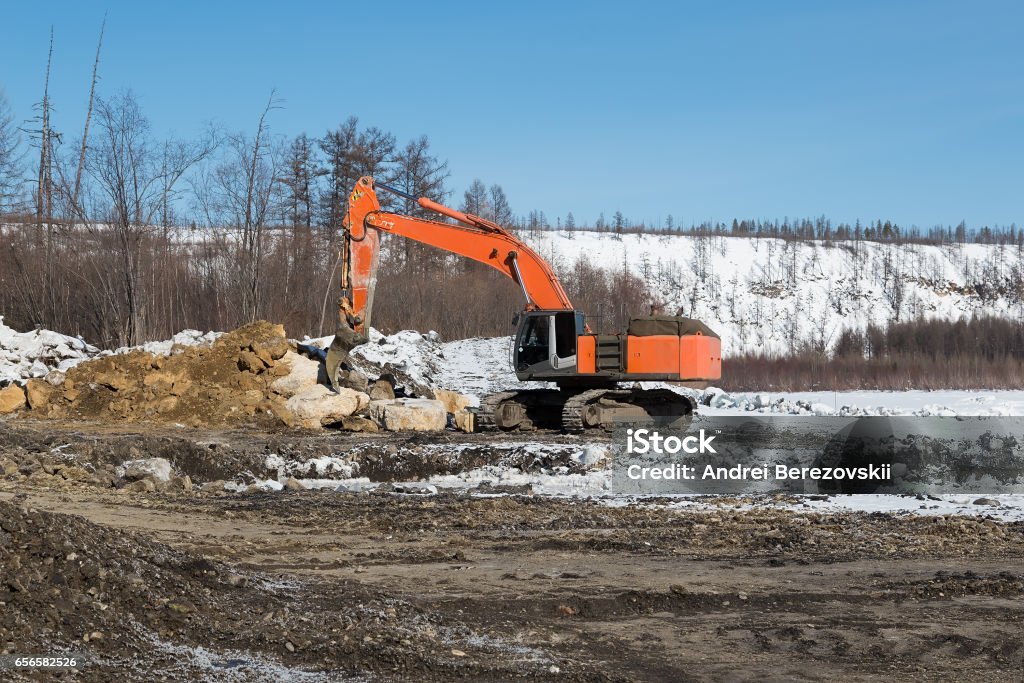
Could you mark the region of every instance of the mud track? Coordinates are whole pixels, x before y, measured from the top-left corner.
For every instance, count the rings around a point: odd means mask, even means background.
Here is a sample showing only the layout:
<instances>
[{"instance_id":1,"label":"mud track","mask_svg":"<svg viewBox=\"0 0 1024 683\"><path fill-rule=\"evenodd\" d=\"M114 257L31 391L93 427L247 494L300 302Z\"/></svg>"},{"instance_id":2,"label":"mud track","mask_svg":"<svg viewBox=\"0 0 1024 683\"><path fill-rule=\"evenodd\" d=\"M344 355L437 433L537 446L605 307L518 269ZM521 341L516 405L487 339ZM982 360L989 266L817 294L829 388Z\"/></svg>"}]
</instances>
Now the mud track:
<instances>
[{"instance_id":1,"label":"mud track","mask_svg":"<svg viewBox=\"0 0 1024 683\"><path fill-rule=\"evenodd\" d=\"M530 496L483 497L448 493L433 496L317 491L235 494L130 493L88 486L50 486L36 477L0 483L1 643L8 652L79 651L93 661L68 680L201 680L234 676L234 680L465 680L640 681L1013 680L1024 667L1024 524L973 518L934 518L855 513L805 514L774 510L741 511L725 496L715 512L675 511L662 504L623 507ZM154 453L156 446L199 481L234 473L292 436L226 432L187 436L161 432L115 433L96 428L21 425L3 427L1 451L31 451L65 443L90 444L95 459ZM443 436L471 441L473 458L486 459L488 439ZM312 451L345 435L290 443ZM398 478L451 463L418 464L396 473ZM402 450L402 440L387 436L379 445Z\"/></svg>"}]
</instances>

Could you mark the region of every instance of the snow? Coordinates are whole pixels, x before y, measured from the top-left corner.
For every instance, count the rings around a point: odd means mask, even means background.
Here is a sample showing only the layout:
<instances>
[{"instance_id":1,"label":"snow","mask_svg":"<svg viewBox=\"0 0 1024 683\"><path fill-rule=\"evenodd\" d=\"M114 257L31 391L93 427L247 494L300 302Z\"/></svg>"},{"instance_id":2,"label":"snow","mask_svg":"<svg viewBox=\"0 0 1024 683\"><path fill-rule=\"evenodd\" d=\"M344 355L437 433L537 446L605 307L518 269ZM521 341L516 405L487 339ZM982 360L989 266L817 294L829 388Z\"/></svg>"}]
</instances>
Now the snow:
<instances>
[{"instance_id":1,"label":"snow","mask_svg":"<svg viewBox=\"0 0 1024 683\"><path fill-rule=\"evenodd\" d=\"M902 391L792 392L727 393L719 389L708 389L694 394L699 405L698 412L703 415L727 415L750 414L864 416L1024 416L1024 391L1014 390L963 391L957 390L923 391Z\"/></svg>"},{"instance_id":2,"label":"snow","mask_svg":"<svg viewBox=\"0 0 1024 683\"><path fill-rule=\"evenodd\" d=\"M923 515L928 516L956 515L990 517L1007 522L1024 521L1024 494L1006 494L986 495L985 499L997 502L998 506L973 503L979 499L979 495L940 494L927 497L922 501L918 496L894 494L849 494L826 496L789 496L780 500L772 496L755 497L733 506L742 510L771 508L788 510L796 512L856 512ZM668 505L689 510L721 511L721 501L714 496L682 496ZM614 500L612 504L642 504L643 499Z\"/></svg>"},{"instance_id":3,"label":"snow","mask_svg":"<svg viewBox=\"0 0 1024 683\"><path fill-rule=\"evenodd\" d=\"M625 268L647 282L655 298L664 303L666 311L700 319L721 335L725 356L747 352L786 353L808 342L830 348L845 328L862 329L871 323L885 327L890 321L922 317L956 320L976 312L1017 319L1024 317L1024 304L1012 284L1024 268L1024 253L1014 245L932 245L737 237L647 234L616 234L562 230L529 233L523 236L538 253L556 266L570 267L580 258L615 272Z\"/></svg>"},{"instance_id":4,"label":"snow","mask_svg":"<svg viewBox=\"0 0 1024 683\"><path fill-rule=\"evenodd\" d=\"M432 495L439 491L460 491L483 497L518 495L514 493L490 491L495 487L508 487L522 490L527 495L591 499L608 506L657 506L701 512L721 511L723 504L735 509L781 509L796 512L880 512L893 514L986 516L1005 521L1024 521L1024 493L989 493L967 492L919 495L905 494L810 495L796 494L752 494L723 497L711 494L660 494L650 496L615 493L612 484L612 476L606 448L593 444L555 444L525 441L512 441L491 446L496 450L511 453L524 449L539 461L552 460L559 454L569 453L568 460L582 466L572 470L564 466L543 467L533 471L524 471L519 467L497 464L467 469L453 474L435 475L416 482L377 483L366 478L347 475L343 469L336 472L337 477L298 479L306 488L335 490L341 493L359 493L380 488L398 495ZM287 473L304 469L306 461L293 467L281 456L273 455L267 458L267 468L279 470L279 479L257 480L255 485L263 491L282 491ZM460 451L472 447L468 444L432 444L427 447L437 451L436 455L455 459ZM228 491L244 492L249 486L239 482L229 482L224 486Z\"/></svg>"},{"instance_id":5,"label":"snow","mask_svg":"<svg viewBox=\"0 0 1024 683\"><path fill-rule=\"evenodd\" d=\"M119 348L113 351L103 350L89 344L79 337L74 337L43 329L27 332L18 332L3 323L3 316L0 316L0 387L12 383L25 383L28 379L44 377L53 371L64 372L84 361L95 358L141 350L158 355L171 355L176 347L193 346L209 346L224 333L192 330L181 331L168 340L150 342L137 346Z\"/></svg>"},{"instance_id":6,"label":"snow","mask_svg":"<svg viewBox=\"0 0 1024 683\"><path fill-rule=\"evenodd\" d=\"M320 479L311 479L307 481L331 481L336 485L338 479L351 478L358 469L358 465L352 462L346 457L334 455L326 455L304 460L289 460L277 454L269 454L265 460L265 468L269 471L276 471L279 482L293 476L303 481L302 477L315 474ZM333 478L326 479L326 475L334 475Z\"/></svg>"},{"instance_id":7,"label":"snow","mask_svg":"<svg viewBox=\"0 0 1024 683\"><path fill-rule=\"evenodd\" d=\"M78 363L100 353L99 349L88 344L84 340L43 329L27 332L18 332L3 323L3 316L0 316L0 386L12 383L24 383L27 379L44 377L52 371L66 371Z\"/></svg>"},{"instance_id":8,"label":"snow","mask_svg":"<svg viewBox=\"0 0 1024 683\"><path fill-rule=\"evenodd\" d=\"M202 332L197 330L187 329L177 333L169 340L147 342L138 346L122 347L117 349L112 353L123 354L141 350L156 355L170 356L176 346L184 347L195 346L210 347L216 339L224 334L220 332Z\"/></svg>"}]
</instances>

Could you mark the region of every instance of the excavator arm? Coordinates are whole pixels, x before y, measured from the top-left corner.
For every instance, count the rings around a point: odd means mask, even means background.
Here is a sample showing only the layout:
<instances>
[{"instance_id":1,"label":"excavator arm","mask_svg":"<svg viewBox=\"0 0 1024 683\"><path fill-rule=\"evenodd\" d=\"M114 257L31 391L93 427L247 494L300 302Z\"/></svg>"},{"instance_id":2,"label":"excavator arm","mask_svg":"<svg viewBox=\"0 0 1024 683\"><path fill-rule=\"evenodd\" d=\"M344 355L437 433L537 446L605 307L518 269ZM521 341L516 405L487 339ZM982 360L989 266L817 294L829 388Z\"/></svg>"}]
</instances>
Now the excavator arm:
<instances>
[{"instance_id":1,"label":"excavator arm","mask_svg":"<svg viewBox=\"0 0 1024 683\"><path fill-rule=\"evenodd\" d=\"M336 385L338 371L352 347L364 342L370 324L378 263L380 233L399 235L488 265L518 283L526 297L526 310L573 310L572 304L550 265L527 245L502 226L477 216L457 211L426 198L418 198L378 183L368 176L360 179L350 196L344 225L346 237L343 249L341 284L342 288L336 337L329 350L327 360L327 375ZM456 221L448 222L408 216L382 210L376 192L376 186L416 202L419 206Z\"/></svg>"}]
</instances>

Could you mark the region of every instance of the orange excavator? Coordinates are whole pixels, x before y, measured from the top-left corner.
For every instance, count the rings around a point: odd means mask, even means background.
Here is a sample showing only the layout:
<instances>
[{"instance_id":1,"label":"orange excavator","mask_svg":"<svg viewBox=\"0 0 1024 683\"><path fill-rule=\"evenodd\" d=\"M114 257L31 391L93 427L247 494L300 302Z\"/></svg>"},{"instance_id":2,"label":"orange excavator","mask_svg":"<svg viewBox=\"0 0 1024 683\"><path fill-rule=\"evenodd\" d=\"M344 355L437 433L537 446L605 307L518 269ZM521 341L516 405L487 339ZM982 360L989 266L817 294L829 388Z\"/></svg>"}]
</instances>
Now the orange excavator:
<instances>
[{"instance_id":1,"label":"orange excavator","mask_svg":"<svg viewBox=\"0 0 1024 683\"><path fill-rule=\"evenodd\" d=\"M593 334L582 312L575 309L550 265L509 230L484 218L448 208L427 198L418 198L364 176L358 181L349 198L346 218L337 333L325 360L328 377L337 386L348 351L363 341L370 325L381 235L391 233L487 264L520 285L526 301L513 341L512 365L519 380L552 382L557 388L506 391L483 398L475 420L478 431L549 428L578 432L591 428L610 428L639 419L655 417L687 423L696 407L692 399L667 389L642 389L636 381L703 382L719 380L721 372L720 338L701 322L677 316L642 316L632 318L625 334ZM376 192L378 188L405 198L450 220L432 220L383 211Z\"/></svg>"}]
</instances>

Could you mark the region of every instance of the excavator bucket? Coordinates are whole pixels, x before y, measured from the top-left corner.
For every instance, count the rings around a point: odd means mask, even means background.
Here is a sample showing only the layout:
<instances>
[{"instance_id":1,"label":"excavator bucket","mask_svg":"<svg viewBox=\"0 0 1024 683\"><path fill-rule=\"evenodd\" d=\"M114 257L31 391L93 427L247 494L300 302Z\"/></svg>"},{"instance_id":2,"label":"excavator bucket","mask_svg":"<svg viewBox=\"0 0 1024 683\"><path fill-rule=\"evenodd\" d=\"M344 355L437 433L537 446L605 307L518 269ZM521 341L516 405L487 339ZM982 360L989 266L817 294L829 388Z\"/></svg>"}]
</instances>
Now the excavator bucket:
<instances>
[{"instance_id":1,"label":"excavator bucket","mask_svg":"<svg viewBox=\"0 0 1024 683\"><path fill-rule=\"evenodd\" d=\"M331 385L336 389L343 387L346 370L345 364L352 349L369 341L366 336L356 331L348 319L344 305L339 308L338 321L334 338L328 349L325 364L326 372Z\"/></svg>"},{"instance_id":2,"label":"excavator bucket","mask_svg":"<svg viewBox=\"0 0 1024 683\"><path fill-rule=\"evenodd\" d=\"M325 362L327 376L332 386L337 389L343 386L346 372L345 364L352 349L367 342L376 281L380 241L378 230L367 230L362 218L366 213L380 208L371 180L363 177L349 196L347 213L343 226L343 242L341 252L341 274L340 281L342 294L339 304L335 336L328 350Z\"/></svg>"}]
</instances>

